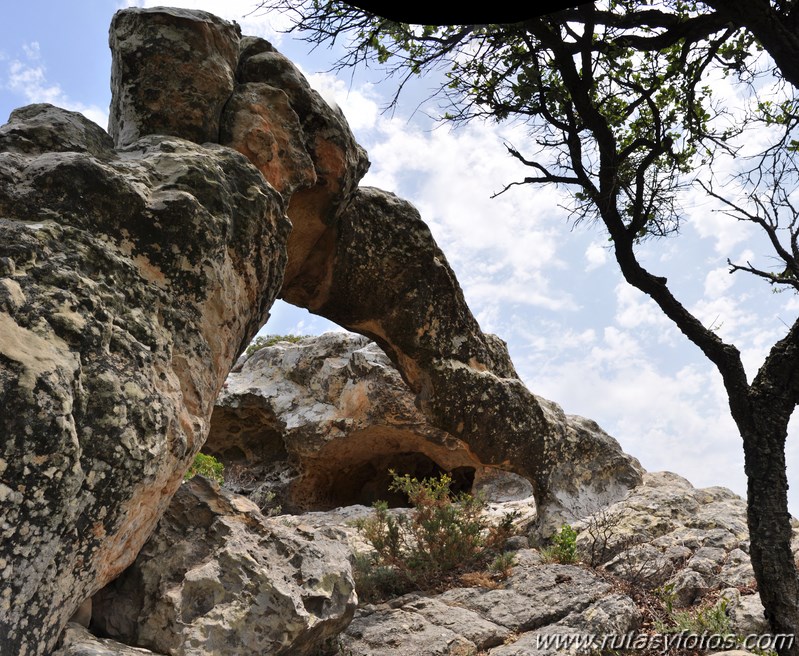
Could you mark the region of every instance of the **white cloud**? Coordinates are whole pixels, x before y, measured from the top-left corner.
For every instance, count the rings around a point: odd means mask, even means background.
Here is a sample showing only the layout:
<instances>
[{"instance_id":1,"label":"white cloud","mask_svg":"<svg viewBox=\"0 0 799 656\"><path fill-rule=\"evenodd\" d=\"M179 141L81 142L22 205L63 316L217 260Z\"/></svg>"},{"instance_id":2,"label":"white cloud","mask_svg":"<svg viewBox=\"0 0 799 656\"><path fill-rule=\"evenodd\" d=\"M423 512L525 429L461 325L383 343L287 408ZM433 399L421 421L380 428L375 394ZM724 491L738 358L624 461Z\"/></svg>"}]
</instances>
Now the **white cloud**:
<instances>
[{"instance_id":1,"label":"white cloud","mask_svg":"<svg viewBox=\"0 0 799 656\"><path fill-rule=\"evenodd\" d=\"M710 270L705 278L704 287L704 294L707 296L716 297L721 295L732 287L734 280L727 267Z\"/></svg>"},{"instance_id":2,"label":"white cloud","mask_svg":"<svg viewBox=\"0 0 799 656\"><path fill-rule=\"evenodd\" d=\"M602 266L608 261L609 253L606 242L605 244L593 242L585 249L585 259L587 263L585 269L586 272L592 271Z\"/></svg>"},{"instance_id":3,"label":"white cloud","mask_svg":"<svg viewBox=\"0 0 799 656\"><path fill-rule=\"evenodd\" d=\"M72 99L67 95L59 84L50 83L47 78L45 64L41 60L39 43L35 42L23 45L24 59L12 59L7 65L7 78L4 86L10 91L21 96L27 104L40 103L49 103L70 110L79 112L105 129L108 121L108 114L107 110L96 105L89 105Z\"/></svg>"}]
</instances>

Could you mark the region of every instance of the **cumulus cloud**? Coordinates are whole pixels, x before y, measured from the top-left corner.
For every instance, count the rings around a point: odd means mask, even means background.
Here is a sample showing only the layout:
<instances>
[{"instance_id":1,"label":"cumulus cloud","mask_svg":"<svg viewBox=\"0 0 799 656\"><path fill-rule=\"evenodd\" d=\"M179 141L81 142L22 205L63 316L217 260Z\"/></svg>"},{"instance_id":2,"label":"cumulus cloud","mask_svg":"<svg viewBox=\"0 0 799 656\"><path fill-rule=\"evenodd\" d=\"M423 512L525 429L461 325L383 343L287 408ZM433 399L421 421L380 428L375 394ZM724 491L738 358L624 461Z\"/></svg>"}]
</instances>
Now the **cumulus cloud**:
<instances>
[{"instance_id":1,"label":"cumulus cloud","mask_svg":"<svg viewBox=\"0 0 799 656\"><path fill-rule=\"evenodd\" d=\"M9 91L22 97L26 103L49 103L70 110L79 112L105 129L108 121L108 111L96 105L87 104L74 100L64 91L60 85L48 81L46 67L41 57L39 44L34 41L23 46L23 56L8 60L6 71L7 75L5 86Z\"/></svg>"}]
</instances>

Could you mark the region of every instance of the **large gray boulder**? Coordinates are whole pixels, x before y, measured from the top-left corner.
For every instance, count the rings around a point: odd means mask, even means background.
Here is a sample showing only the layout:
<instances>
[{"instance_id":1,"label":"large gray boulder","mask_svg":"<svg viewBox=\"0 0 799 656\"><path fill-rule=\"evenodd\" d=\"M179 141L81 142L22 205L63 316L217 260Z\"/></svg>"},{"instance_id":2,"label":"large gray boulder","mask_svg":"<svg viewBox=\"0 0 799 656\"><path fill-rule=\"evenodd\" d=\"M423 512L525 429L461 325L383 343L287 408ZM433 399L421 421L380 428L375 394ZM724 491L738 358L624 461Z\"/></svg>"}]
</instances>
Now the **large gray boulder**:
<instances>
[{"instance_id":1,"label":"large gray boulder","mask_svg":"<svg viewBox=\"0 0 799 656\"><path fill-rule=\"evenodd\" d=\"M264 321L281 284L288 230L283 200L241 154L217 145L200 146L178 138L144 137L118 152L105 132L82 116L43 104L15 110L0 134L0 436L0 654L18 656L49 653L67 620L83 601L128 567L149 535L206 436L213 403L234 360Z\"/></svg>"},{"instance_id":2,"label":"large gray boulder","mask_svg":"<svg viewBox=\"0 0 799 656\"><path fill-rule=\"evenodd\" d=\"M514 483L517 498L531 497L533 487L517 476L482 464L461 441L432 425L414 405L415 397L383 351L366 337L339 332L304 338L295 343L284 341L267 346L240 360L231 372L217 401L205 450L221 459L227 466L228 482L263 499L265 490L272 491L284 511L299 512L358 504L369 505L379 499L402 503L404 496L389 492L389 468L421 478L449 472L459 490L488 488L492 500Z\"/></svg>"},{"instance_id":3,"label":"large gray boulder","mask_svg":"<svg viewBox=\"0 0 799 656\"><path fill-rule=\"evenodd\" d=\"M121 642L176 656L249 656L253 654L304 656L315 652L326 641L341 632L351 620L357 603L347 547L308 527L287 528L279 519L266 519L249 500L221 489L216 484L198 476L180 487L154 533L129 569L94 598L92 628Z\"/></svg>"}]
</instances>

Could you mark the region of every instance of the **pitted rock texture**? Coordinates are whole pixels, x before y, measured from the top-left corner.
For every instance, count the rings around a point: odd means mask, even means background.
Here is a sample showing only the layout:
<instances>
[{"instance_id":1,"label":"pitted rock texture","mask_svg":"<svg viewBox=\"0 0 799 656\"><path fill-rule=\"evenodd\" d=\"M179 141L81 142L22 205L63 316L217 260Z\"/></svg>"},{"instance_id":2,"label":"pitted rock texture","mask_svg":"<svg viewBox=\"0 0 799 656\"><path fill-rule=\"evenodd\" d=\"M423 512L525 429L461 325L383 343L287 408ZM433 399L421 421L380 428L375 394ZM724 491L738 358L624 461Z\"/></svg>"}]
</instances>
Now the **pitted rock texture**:
<instances>
[{"instance_id":1,"label":"pitted rock texture","mask_svg":"<svg viewBox=\"0 0 799 656\"><path fill-rule=\"evenodd\" d=\"M199 11L127 9L116 15L109 38L113 49L111 138L82 116L40 105L16 111L0 132L0 391L3 402L0 454L0 647L14 656L48 653L65 623L82 602L130 564L180 483L181 475L205 437L214 400L232 363L265 319L276 294L375 339L392 359L431 424L463 443L474 461L512 471L532 481L545 529L615 500L640 480L641 468L593 423L566 418L558 407L530 394L516 376L502 342L482 333L467 307L453 273L414 208L385 192L354 189L369 164L338 110L328 107L289 62L263 40L242 38L236 26Z\"/></svg>"},{"instance_id":2,"label":"pitted rock texture","mask_svg":"<svg viewBox=\"0 0 799 656\"><path fill-rule=\"evenodd\" d=\"M205 450L226 463L231 483L262 497L264 487L272 491L285 511L298 512L358 504L370 505L379 499L401 504L407 502L402 495L390 492L389 468L421 478L448 472L459 490L486 489L490 501L501 497L524 498L532 495L532 485L512 474L486 467L472 455L466 445L440 429L434 428L414 405L414 397L384 352L366 337L340 332L305 338L296 343L279 342L242 357L228 377L216 405Z\"/></svg>"},{"instance_id":3,"label":"pitted rock texture","mask_svg":"<svg viewBox=\"0 0 799 656\"><path fill-rule=\"evenodd\" d=\"M635 585L652 589L661 586L671 591L674 607L688 607L702 601L709 592L720 592L729 600L729 612L735 629L743 635L768 629L755 587L754 574L749 557L749 537L746 519L746 501L723 487L695 488L684 478L669 472L645 473L643 482L624 499L577 523L575 527L579 532L577 540L578 551L585 562L604 569ZM799 522L794 520L794 554L799 557Z\"/></svg>"},{"instance_id":4,"label":"pitted rock texture","mask_svg":"<svg viewBox=\"0 0 799 656\"><path fill-rule=\"evenodd\" d=\"M640 627L640 611L629 597L613 592L609 584L587 569L566 565L543 565L534 550L524 550L517 553L517 563L510 577L500 589L473 587L455 588L434 596L411 594L383 604L362 606L340 640L340 652L360 656L436 656L477 653L493 656L538 656L562 654L563 649L545 648L538 644L541 635L552 633L624 634Z\"/></svg>"},{"instance_id":5,"label":"pitted rock texture","mask_svg":"<svg viewBox=\"0 0 799 656\"><path fill-rule=\"evenodd\" d=\"M130 646L113 640L96 637L85 628L77 624L70 622L65 629L59 648L55 650L51 656L163 656L148 650Z\"/></svg>"},{"instance_id":6,"label":"pitted rock texture","mask_svg":"<svg viewBox=\"0 0 799 656\"><path fill-rule=\"evenodd\" d=\"M283 201L245 158L224 146L201 146L176 138L146 137L117 152L107 134L81 115L40 104L16 110L0 132L0 399L0 436L0 653L18 656L49 653L64 624L81 603L128 566L150 533L206 435L214 400L237 355L265 320L282 280L288 228Z\"/></svg>"},{"instance_id":7,"label":"pitted rock texture","mask_svg":"<svg viewBox=\"0 0 799 656\"><path fill-rule=\"evenodd\" d=\"M293 224L281 297L378 341L417 397L419 407L433 425L465 443L479 461L512 470L532 482L538 500L541 529L545 534L563 522L586 514L617 499L640 481L641 466L594 424L583 419L569 425L560 408L531 394L517 377L505 347L499 339L483 334L466 304L454 274L414 207L390 194L369 188L354 188L369 166L364 151L356 144L340 111L327 105L292 64L263 39L239 37L234 27L200 12L192 24L192 12L130 9L118 14L111 32L117 81L111 116L112 133L125 144L123 126L138 125L130 136L159 130L196 140L213 139L216 123L198 135L193 115L196 94L209 93L215 122L217 98L228 97L219 119L219 140L245 154L288 199L288 214ZM192 43L197 42L198 56L181 47L171 61L178 70L175 80L189 87L184 112L171 78L165 77L171 44L186 31ZM183 79L199 57L209 57L218 72L208 84ZM167 126L157 109L172 105ZM234 68L232 62L233 43L239 53Z\"/></svg>"},{"instance_id":8,"label":"pitted rock texture","mask_svg":"<svg viewBox=\"0 0 799 656\"><path fill-rule=\"evenodd\" d=\"M160 7L151 9L132 9L116 12L109 31L109 44L112 51L112 96L109 125L109 131L117 146L124 147L147 135L156 134L176 136L199 143L218 142L223 108L233 92L241 33L238 27L209 13L193 10Z\"/></svg>"},{"instance_id":9,"label":"pitted rock texture","mask_svg":"<svg viewBox=\"0 0 799 656\"><path fill-rule=\"evenodd\" d=\"M535 488L541 531L547 534L565 522L587 514L618 499L641 481L642 469L637 461L623 452L617 442L589 420L567 417L557 405L534 396L517 377L503 341L482 332L467 306L457 280L429 230L413 206L391 194L373 188L360 188L335 227L330 229L309 261L319 262L318 270L305 269L308 275L313 274L316 295L299 304L351 330L371 337L384 349L416 396L418 405L433 425L467 444L472 454L484 464L503 467L530 480Z\"/></svg>"},{"instance_id":10,"label":"pitted rock texture","mask_svg":"<svg viewBox=\"0 0 799 656\"><path fill-rule=\"evenodd\" d=\"M94 598L93 628L119 641L175 656L250 656L254 654L306 656L314 652L348 625L355 610L356 598L347 548L307 526L287 527L278 519L265 519L253 503L198 476L181 486L160 523L131 568Z\"/></svg>"},{"instance_id":11,"label":"pitted rock texture","mask_svg":"<svg viewBox=\"0 0 799 656\"><path fill-rule=\"evenodd\" d=\"M329 229L333 229L369 165L366 153L356 142L340 109L329 106L310 85L294 64L263 39L246 36L241 42L237 77L238 85L224 113L221 143L235 148L249 157L277 189L292 185L296 188L288 202L288 214L293 224L288 246L289 258L282 295L292 303L312 297L316 292L316 279L305 272L318 269L313 257L318 250L317 241L328 238ZM293 148L282 148L284 136L294 129L295 122L299 123L299 130L293 132ZM310 170L305 164L298 147L303 146L312 163Z\"/></svg>"}]
</instances>

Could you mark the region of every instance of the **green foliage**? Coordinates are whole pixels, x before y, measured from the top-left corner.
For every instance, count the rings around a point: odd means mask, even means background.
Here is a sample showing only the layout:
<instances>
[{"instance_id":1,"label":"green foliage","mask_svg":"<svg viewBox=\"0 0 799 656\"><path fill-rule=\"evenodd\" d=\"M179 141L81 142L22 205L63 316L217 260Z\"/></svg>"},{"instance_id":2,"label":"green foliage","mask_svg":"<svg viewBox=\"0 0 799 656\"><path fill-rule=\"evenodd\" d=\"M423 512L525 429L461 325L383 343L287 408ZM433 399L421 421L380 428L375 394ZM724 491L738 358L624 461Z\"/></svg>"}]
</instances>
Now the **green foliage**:
<instances>
[{"instance_id":1,"label":"green foliage","mask_svg":"<svg viewBox=\"0 0 799 656\"><path fill-rule=\"evenodd\" d=\"M655 629L662 633L683 633L699 635L704 633L711 634L727 635L732 633L731 619L728 613L728 601L722 598L717 603L684 610L678 610L673 607L676 597L673 584L666 584L657 591L665 613L665 619L655 621Z\"/></svg>"},{"instance_id":2,"label":"green foliage","mask_svg":"<svg viewBox=\"0 0 799 656\"><path fill-rule=\"evenodd\" d=\"M509 577L511 569L515 563L516 555L512 552L504 552L495 557L489 566L488 571L498 575L503 579Z\"/></svg>"},{"instance_id":3,"label":"green foliage","mask_svg":"<svg viewBox=\"0 0 799 656\"><path fill-rule=\"evenodd\" d=\"M554 562L564 564L572 564L578 562L576 542L577 533L570 525L564 524L558 533L553 536L551 546L542 550L541 555L545 562Z\"/></svg>"},{"instance_id":4,"label":"green foliage","mask_svg":"<svg viewBox=\"0 0 799 656\"><path fill-rule=\"evenodd\" d=\"M355 585L360 601L368 603L376 602L385 599L400 596L410 591L414 588L413 582L396 567L384 564L378 553L358 553L354 555L353 570Z\"/></svg>"},{"instance_id":5,"label":"green foliage","mask_svg":"<svg viewBox=\"0 0 799 656\"><path fill-rule=\"evenodd\" d=\"M280 342L298 343L298 342L307 336L302 335L269 335L265 336L256 336L246 349L246 354L250 355L263 348L271 346Z\"/></svg>"},{"instance_id":6,"label":"green foliage","mask_svg":"<svg viewBox=\"0 0 799 656\"><path fill-rule=\"evenodd\" d=\"M282 514L282 506L276 502L276 496L274 491L266 489L263 486L253 491L249 496L250 500L254 502L265 516L272 517Z\"/></svg>"},{"instance_id":7,"label":"green foliage","mask_svg":"<svg viewBox=\"0 0 799 656\"><path fill-rule=\"evenodd\" d=\"M214 457L210 455L202 453L198 453L193 462L184 476L184 480L188 480L199 474L220 484L224 484L224 465Z\"/></svg>"},{"instance_id":8,"label":"green foliage","mask_svg":"<svg viewBox=\"0 0 799 656\"><path fill-rule=\"evenodd\" d=\"M485 567L493 558L497 564L493 571L499 576L506 575L512 565L512 555L501 555L501 547L513 531L513 515L506 516L495 526L484 517L485 501L480 497L463 493L453 494L450 489L451 480L449 476L419 480L408 475L400 476L391 471L393 479L390 490L405 493L413 509L408 515L391 513L385 502L375 502L373 515L356 523L358 529L373 548L375 553L360 556L356 563L356 588L367 599L385 598L416 588L428 589L437 586L448 576Z\"/></svg>"}]
</instances>

